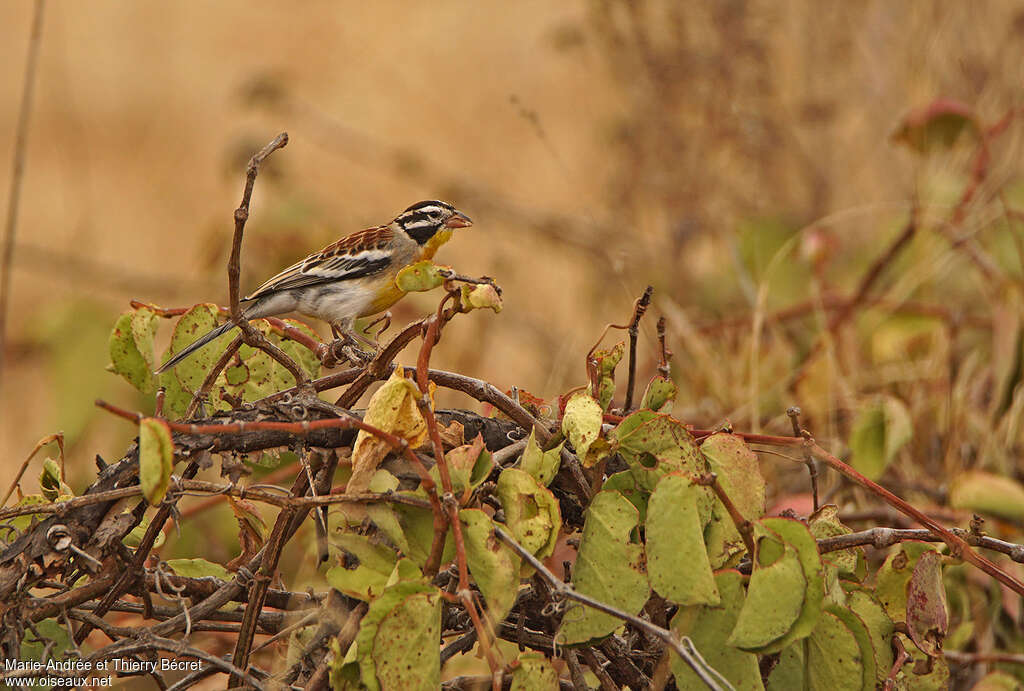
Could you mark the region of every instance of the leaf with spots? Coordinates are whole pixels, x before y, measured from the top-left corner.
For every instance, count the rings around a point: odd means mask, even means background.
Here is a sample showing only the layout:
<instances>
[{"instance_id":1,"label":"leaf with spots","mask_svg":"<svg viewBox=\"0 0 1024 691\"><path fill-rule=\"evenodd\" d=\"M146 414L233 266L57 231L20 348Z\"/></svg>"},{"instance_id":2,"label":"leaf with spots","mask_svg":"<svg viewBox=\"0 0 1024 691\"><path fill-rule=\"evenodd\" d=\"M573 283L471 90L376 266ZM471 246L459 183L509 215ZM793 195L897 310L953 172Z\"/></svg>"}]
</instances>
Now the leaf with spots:
<instances>
[{"instance_id":1,"label":"leaf with spots","mask_svg":"<svg viewBox=\"0 0 1024 691\"><path fill-rule=\"evenodd\" d=\"M440 664L441 594L437 588L428 584L404 581L385 589L381 596L372 602L362 620L355 641L362 682L371 691L414 690L433 691L440 687Z\"/></svg>"},{"instance_id":2,"label":"leaf with spots","mask_svg":"<svg viewBox=\"0 0 1024 691\"><path fill-rule=\"evenodd\" d=\"M570 398L566 404L561 427L583 465L590 468L598 459L598 455L588 454L589 449L600 436L603 414L602 406L593 397L583 393L577 393Z\"/></svg>"},{"instance_id":3,"label":"leaf with spots","mask_svg":"<svg viewBox=\"0 0 1024 691\"><path fill-rule=\"evenodd\" d=\"M581 593L632 614L638 613L648 598L650 593L643 546L633 539L640 520L637 509L617 491L601 491L594 496L586 512L579 552L572 574L572 586ZM607 637L623 624L621 619L574 602L566 608L556 640L562 645L581 645Z\"/></svg>"},{"instance_id":4,"label":"leaf with spots","mask_svg":"<svg viewBox=\"0 0 1024 691\"><path fill-rule=\"evenodd\" d=\"M705 439L701 445L700 450L711 472L715 473L724 492L734 503L743 517L751 521L757 520L765 513L766 483L761 473L757 457L740 437L726 433L716 433ZM734 522L722 503L716 497L713 502L712 517L704 533L712 568L717 568L734 562L746 549Z\"/></svg>"},{"instance_id":5,"label":"leaf with spots","mask_svg":"<svg viewBox=\"0 0 1024 691\"><path fill-rule=\"evenodd\" d=\"M438 265L428 259L417 262L403 268L397 275L395 281L398 288L405 292L419 292L428 291L441 286L445 279L442 274L442 270L451 268Z\"/></svg>"},{"instance_id":6,"label":"leaf with spots","mask_svg":"<svg viewBox=\"0 0 1024 691\"><path fill-rule=\"evenodd\" d=\"M331 546L343 551L342 564L329 569L326 574L327 581L331 586L346 595L364 601L370 601L381 595L394 569L398 557L394 550L384 545L374 543L368 537L352 533L341 532L332 537Z\"/></svg>"},{"instance_id":7,"label":"leaf with spots","mask_svg":"<svg viewBox=\"0 0 1024 691\"><path fill-rule=\"evenodd\" d=\"M491 519L482 511L477 509L463 509L459 515L462 522L467 562L470 573L485 598L488 614L493 622L501 622L512 608L518 593L520 578L520 558L510 548L495 537Z\"/></svg>"},{"instance_id":8,"label":"leaf with spots","mask_svg":"<svg viewBox=\"0 0 1024 691\"><path fill-rule=\"evenodd\" d=\"M649 500L646 525L646 553L651 585L658 594L668 600L681 605L709 604L717 605L720 601L704 542L703 528L710 512L706 509L703 521L699 504L710 507L711 499L708 488L693 483L690 477L676 472L662 478Z\"/></svg>"},{"instance_id":9,"label":"leaf with spots","mask_svg":"<svg viewBox=\"0 0 1024 691\"><path fill-rule=\"evenodd\" d=\"M531 475L545 486L549 485L557 473L560 466L560 455L564 442L560 443L553 448L546 451L542 450L535 437L534 431L532 429L520 462L520 468Z\"/></svg>"},{"instance_id":10,"label":"leaf with spots","mask_svg":"<svg viewBox=\"0 0 1024 691\"><path fill-rule=\"evenodd\" d=\"M906 622L910 637L918 648L930 657L942 657L943 642L948 632L949 616L946 598L946 592L942 577L942 557L937 551L926 551L919 557L907 586L907 599Z\"/></svg>"},{"instance_id":11,"label":"leaf with spots","mask_svg":"<svg viewBox=\"0 0 1024 691\"><path fill-rule=\"evenodd\" d=\"M704 475L708 467L693 436L679 421L667 415L647 410L641 410L624 418L609 435L613 451L617 451L627 463L637 480L637 484L648 491L653 491L661 477L675 471L685 471L694 475Z\"/></svg>"},{"instance_id":12,"label":"leaf with spots","mask_svg":"<svg viewBox=\"0 0 1024 691\"><path fill-rule=\"evenodd\" d=\"M531 652L521 654L516 662L512 663L512 679L510 691L556 691L560 688L558 672L553 666L550 660L540 653Z\"/></svg>"},{"instance_id":13,"label":"leaf with spots","mask_svg":"<svg viewBox=\"0 0 1024 691\"><path fill-rule=\"evenodd\" d=\"M111 370L125 378L133 386L144 393L149 393L154 390L153 363L153 339L157 326L157 316L151 311L145 308L123 313L116 322L109 339L109 352L111 360Z\"/></svg>"},{"instance_id":14,"label":"leaf with spots","mask_svg":"<svg viewBox=\"0 0 1024 691\"><path fill-rule=\"evenodd\" d=\"M420 446L427 438L427 425L416 403L420 393L415 383L404 377L402 368L396 368L395 372L371 397L364 418L366 423L404 440L412 447ZM393 450L387 442L368 432L360 430L353 446L352 459L353 473L346 488L348 492L365 491L379 464Z\"/></svg>"},{"instance_id":15,"label":"leaf with spots","mask_svg":"<svg viewBox=\"0 0 1024 691\"><path fill-rule=\"evenodd\" d=\"M539 559L543 559L553 553L561 523L561 516L558 501L550 490L537 482L533 476L517 468L506 468L499 477L496 492L505 515L506 524L518 543ZM525 574L532 572L532 568L524 563L522 570Z\"/></svg>"}]
</instances>

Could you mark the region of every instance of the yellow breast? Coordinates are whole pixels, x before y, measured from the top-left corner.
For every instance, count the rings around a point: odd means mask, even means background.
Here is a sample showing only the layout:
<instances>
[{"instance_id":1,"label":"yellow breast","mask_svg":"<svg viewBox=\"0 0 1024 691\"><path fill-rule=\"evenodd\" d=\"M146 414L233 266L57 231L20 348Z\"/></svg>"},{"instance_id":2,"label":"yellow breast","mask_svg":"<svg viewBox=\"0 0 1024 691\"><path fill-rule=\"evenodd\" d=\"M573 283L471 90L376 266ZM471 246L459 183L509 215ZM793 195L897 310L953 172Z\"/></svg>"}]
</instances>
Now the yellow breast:
<instances>
[{"instance_id":1,"label":"yellow breast","mask_svg":"<svg viewBox=\"0 0 1024 691\"><path fill-rule=\"evenodd\" d=\"M381 280L375 291L375 299L361 312L360 317L373 315L388 309L407 294L395 285L395 273L388 272ZM406 265L412 264L425 259L432 259L439 248L451 238L453 230L445 229L435 234Z\"/></svg>"}]
</instances>

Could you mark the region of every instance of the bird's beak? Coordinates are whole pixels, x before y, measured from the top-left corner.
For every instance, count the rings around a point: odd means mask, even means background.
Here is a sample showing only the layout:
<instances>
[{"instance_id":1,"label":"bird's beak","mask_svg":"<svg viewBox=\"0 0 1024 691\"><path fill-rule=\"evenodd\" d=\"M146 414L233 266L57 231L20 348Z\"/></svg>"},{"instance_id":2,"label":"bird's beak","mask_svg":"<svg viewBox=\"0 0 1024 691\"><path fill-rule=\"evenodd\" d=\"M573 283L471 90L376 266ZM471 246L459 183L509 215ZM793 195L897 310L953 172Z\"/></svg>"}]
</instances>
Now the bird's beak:
<instances>
[{"instance_id":1,"label":"bird's beak","mask_svg":"<svg viewBox=\"0 0 1024 691\"><path fill-rule=\"evenodd\" d=\"M450 229L468 227L473 225L472 220L467 216L457 211L443 223L444 228Z\"/></svg>"}]
</instances>

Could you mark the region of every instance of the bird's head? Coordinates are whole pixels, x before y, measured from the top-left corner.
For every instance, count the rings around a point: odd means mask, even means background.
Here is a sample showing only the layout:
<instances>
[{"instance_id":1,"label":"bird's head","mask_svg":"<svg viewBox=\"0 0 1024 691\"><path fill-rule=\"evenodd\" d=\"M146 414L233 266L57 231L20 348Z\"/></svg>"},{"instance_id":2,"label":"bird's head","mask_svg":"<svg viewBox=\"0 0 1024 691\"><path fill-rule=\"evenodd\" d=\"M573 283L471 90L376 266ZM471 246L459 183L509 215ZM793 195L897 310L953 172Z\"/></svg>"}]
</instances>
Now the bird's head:
<instances>
[{"instance_id":1,"label":"bird's head","mask_svg":"<svg viewBox=\"0 0 1024 691\"><path fill-rule=\"evenodd\" d=\"M426 245L429 241L430 245L438 246L448 239L454 229L472 226L472 220L467 216L448 203L434 200L428 200L416 203L409 207L395 218L394 222L406 233L421 245Z\"/></svg>"}]
</instances>

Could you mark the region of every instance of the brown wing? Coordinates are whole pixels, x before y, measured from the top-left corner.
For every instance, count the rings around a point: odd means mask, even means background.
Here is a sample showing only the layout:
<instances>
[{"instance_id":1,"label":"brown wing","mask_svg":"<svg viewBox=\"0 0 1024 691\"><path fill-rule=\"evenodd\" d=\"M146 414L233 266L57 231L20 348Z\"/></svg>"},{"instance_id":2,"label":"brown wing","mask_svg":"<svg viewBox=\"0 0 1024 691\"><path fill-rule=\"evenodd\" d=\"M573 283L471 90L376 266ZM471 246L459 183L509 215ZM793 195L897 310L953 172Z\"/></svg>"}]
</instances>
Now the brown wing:
<instances>
[{"instance_id":1,"label":"brown wing","mask_svg":"<svg viewBox=\"0 0 1024 691\"><path fill-rule=\"evenodd\" d=\"M359 231L346 236L275 275L260 286L245 299L250 300L283 290L305 287L327 282L350 280L373 274L385 269L391 262L390 244L393 237L392 230L385 225Z\"/></svg>"}]
</instances>

